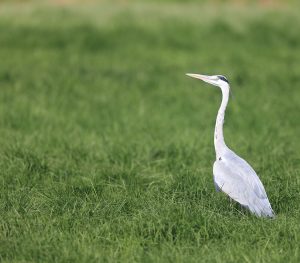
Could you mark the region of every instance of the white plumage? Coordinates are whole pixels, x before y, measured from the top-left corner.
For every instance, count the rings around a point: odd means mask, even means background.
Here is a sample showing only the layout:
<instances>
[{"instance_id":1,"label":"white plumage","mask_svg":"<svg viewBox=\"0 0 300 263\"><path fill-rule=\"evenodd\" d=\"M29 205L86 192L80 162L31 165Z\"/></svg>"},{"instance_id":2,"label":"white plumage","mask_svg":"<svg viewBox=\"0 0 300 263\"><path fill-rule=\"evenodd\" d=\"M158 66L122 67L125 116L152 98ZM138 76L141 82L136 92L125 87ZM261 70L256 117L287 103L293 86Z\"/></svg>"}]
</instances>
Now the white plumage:
<instances>
[{"instance_id":1,"label":"white plumage","mask_svg":"<svg viewBox=\"0 0 300 263\"><path fill-rule=\"evenodd\" d=\"M222 91L222 102L218 112L215 129L214 140L216 155L216 161L214 162L213 169L214 181L217 191L222 191L228 195L231 198L236 201L256 215L266 217L275 217L263 185L259 178L251 166L244 160L227 147L224 140L223 131L224 116L228 101L230 87L227 79L222 75L209 76L197 74L187 74L188 76L203 80L204 81L213 85L220 87Z\"/></svg>"}]
</instances>

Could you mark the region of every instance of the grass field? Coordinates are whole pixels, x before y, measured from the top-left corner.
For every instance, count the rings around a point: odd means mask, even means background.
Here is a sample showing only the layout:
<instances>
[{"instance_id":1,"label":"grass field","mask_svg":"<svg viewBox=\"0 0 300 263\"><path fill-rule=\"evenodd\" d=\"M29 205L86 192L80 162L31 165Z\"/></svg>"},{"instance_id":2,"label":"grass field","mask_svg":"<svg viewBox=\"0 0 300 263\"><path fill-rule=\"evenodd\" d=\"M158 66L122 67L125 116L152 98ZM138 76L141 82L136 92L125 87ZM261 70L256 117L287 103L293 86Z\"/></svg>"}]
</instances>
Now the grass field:
<instances>
[{"instance_id":1,"label":"grass field","mask_svg":"<svg viewBox=\"0 0 300 263\"><path fill-rule=\"evenodd\" d=\"M185 3L167 1L162 4L150 2L110 2L80 4L62 3L48 4L28 1L24 3L0 3L0 262L300 262L300 256L300 140L300 73L300 18L296 8L290 6L224 5L217 6L192 2ZM200 82L186 77L185 72L225 75L230 81L233 94L226 114L225 137L227 144L254 167L264 184L277 218L273 220L256 218L230 203L223 194L215 192L212 177L212 165L214 161L213 132L216 113L221 99L220 91Z\"/></svg>"}]
</instances>

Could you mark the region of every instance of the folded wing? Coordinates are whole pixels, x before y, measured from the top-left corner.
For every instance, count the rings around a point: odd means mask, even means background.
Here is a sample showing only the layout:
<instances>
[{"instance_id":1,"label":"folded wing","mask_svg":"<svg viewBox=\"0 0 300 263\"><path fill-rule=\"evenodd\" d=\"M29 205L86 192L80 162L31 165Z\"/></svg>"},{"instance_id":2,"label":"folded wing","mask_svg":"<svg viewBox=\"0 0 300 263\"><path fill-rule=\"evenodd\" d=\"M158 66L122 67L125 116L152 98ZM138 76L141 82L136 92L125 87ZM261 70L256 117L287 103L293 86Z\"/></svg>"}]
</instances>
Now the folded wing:
<instances>
[{"instance_id":1,"label":"folded wing","mask_svg":"<svg viewBox=\"0 0 300 263\"><path fill-rule=\"evenodd\" d=\"M228 195L234 200L238 202L243 206L248 208L250 211L258 216L263 216L274 217L273 212L265 190L263 185L255 172L249 164L244 160L231 151L219 160L216 160L213 167L214 179L215 185L217 185L219 189Z\"/></svg>"}]
</instances>

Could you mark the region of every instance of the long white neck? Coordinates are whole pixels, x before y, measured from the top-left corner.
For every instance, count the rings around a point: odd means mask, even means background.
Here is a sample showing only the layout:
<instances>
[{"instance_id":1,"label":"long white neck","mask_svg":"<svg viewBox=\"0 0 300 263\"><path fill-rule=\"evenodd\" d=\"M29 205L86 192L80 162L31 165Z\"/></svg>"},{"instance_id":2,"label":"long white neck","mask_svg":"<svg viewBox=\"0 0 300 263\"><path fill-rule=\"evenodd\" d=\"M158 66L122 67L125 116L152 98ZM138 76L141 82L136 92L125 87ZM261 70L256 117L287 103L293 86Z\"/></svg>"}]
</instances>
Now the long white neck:
<instances>
[{"instance_id":1,"label":"long white neck","mask_svg":"<svg viewBox=\"0 0 300 263\"><path fill-rule=\"evenodd\" d=\"M214 140L215 149L216 153L216 158L219 159L222 155L222 154L227 148L227 147L224 140L223 131L223 127L225 112L228 103L229 95L229 86L225 85L221 87L222 93L222 102L218 111L215 127Z\"/></svg>"}]
</instances>

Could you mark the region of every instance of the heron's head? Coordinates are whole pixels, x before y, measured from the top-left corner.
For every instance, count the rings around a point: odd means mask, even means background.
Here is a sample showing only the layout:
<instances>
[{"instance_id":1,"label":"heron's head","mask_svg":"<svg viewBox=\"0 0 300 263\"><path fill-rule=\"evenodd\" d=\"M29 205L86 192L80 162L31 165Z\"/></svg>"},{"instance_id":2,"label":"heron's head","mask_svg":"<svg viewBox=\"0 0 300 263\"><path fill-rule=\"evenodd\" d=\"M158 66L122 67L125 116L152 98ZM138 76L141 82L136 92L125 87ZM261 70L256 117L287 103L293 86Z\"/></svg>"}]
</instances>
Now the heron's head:
<instances>
[{"instance_id":1,"label":"heron's head","mask_svg":"<svg viewBox=\"0 0 300 263\"><path fill-rule=\"evenodd\" d=\"M190 73L186 73L186 75L194 78L202 80L210 84L221 87L225 86L229 86L229 83L225 76L219 75L215 75L211 76L196 74Z\"/></svg>"}]
</instances>

